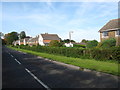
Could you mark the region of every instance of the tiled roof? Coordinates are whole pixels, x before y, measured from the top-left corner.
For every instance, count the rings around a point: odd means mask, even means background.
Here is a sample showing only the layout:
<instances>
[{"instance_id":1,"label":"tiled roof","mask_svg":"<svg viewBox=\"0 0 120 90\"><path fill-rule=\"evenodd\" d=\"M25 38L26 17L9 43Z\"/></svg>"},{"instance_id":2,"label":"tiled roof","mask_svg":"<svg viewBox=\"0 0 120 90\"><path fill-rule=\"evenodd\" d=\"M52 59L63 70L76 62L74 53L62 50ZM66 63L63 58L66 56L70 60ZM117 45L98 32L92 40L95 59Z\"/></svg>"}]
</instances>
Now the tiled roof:
<instances>
[{"instance_id":1,"label":"tiled roof","mask_svg":"<svg viewBox=\"0 0 120 90\"><path fill-rule=\"evenodd\" d=\"M33 42L38 41L38 37L33 38L29 39L29 42Z\"/></svg>"},{"instance_id":2,"label":"tiled roof","mask_svg":"<svg viewBox=\"0 0 120 90\"><path fill-rule=\"evenodd\" d=\"M31 38L25 38L24 37L25 41L27 41Z\"/></svg>"},{"instance_id":3,"label":"tiled roof","mask_svg":"<svg viewBox=\"0 0 120 90\"><path fill-rule=\"evenodd\" d=\"M43 38L43 40L60 40L59 36L56 34L41 34L41 35Z\"/></svg>"},{"instance_id":4,"label":"tiled roof","mask_svg":"<svg viewBox=\"0 0 120 90\"><path fill-rule=\"evenodd\" d=\"M118 19L113 19L111 20L100 29L99 32L107 31L111 30L115 30L119 28L120 28L120 18Z\"/></svg>"}]
</instances>

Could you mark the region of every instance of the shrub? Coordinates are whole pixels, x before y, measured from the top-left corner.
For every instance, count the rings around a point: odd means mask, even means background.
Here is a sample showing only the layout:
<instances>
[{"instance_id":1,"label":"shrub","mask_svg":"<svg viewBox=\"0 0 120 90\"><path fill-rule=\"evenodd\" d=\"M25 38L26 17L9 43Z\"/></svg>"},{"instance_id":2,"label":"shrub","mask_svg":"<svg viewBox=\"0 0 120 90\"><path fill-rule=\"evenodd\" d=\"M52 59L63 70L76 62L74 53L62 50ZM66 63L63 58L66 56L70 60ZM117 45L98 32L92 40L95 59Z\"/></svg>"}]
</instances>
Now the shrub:
<instances>
[{"instance_id":1,"label":"shrub","mask_svg":"<svg viewBox=\"0 0 120 90\"><path fill-rule=\"evenodd\" d=\"M79 47L86 48L86 46L85 45L73 44L73 47Z\"/></svg>"},{"instance_id":2,"label":"shrub","mask_svg":"<svg viewBox=\"0 0 120 90\"><path fill-rule=\"evenodd\" d=\"M91 40L93 41L88 41L86 47L88 48L92 48L97 46L98 42L97 40Z\"/></svg>"},{"instance_id":3,"label":"shrub","mask_svg":"<svg viewBox=\"0 0 120 90\"><path fill-rule=\"evenodd\" d=\"M61 55L69 57L82 58L90 59L103 60L116 60L120 62L120 47L104 48L85 48L73 47L75 48L71 47L72 48L68 47L56 47L40 46L31 46L33 47L21 45L19 46L13 46L18 48L20 47L21 49L25 49L34 51L46 53L58 55Z\"/></svg>"},{"instance_id":4,"label":"shrub","mask_svg":"<svg viewBox=\"0 0 120 90\"><path fill-rule=\"evenodd\" d=\"M108 48L116 46L116 40L114 38L110 38L110 39L105 40L100 43L98 47L104 48Z\"/></svg>"},{"instance_id":5,"label":"shrub","mask_svg":"<svg viewBox=\"0 0 120 90\"><path fill-rule=\"evenodd\" d=\"M52 40L49 44L49 46L55 47L59 47L60 45L59 41L55 40Z\"/></svg>"}]
</instances>

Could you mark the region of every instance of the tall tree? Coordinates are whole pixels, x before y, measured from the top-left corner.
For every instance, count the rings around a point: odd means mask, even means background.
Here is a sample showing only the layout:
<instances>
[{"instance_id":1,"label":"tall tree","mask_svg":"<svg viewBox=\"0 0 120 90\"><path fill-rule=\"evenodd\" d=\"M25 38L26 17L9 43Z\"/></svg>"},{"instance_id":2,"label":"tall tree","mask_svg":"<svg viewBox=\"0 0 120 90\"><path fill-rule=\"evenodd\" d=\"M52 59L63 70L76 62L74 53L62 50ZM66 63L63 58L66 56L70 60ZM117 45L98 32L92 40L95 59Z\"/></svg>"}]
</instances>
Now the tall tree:
<instances>
[{"instance_id":1,"label":"tall tree","mask_svg":"<svg viewBox=\"0 0 120 90\"><path fill-rule=\"evenodd\" d=\"M18 40L18 33L16 32L10 32L12 33L5 34L5 36L4 37L7 44L12 44L13 41Z\"/></svg>"},{"instance_id":2,"label":"tall tree","mask_svg":"<svg viewBox=\"0 0 120 90\"><path fill-rule=\"evenodd\" d=\"M20 39L22 39L26 37L26 35L25 31L21 31L20 35Z\"/></svg>"}]
</instances>

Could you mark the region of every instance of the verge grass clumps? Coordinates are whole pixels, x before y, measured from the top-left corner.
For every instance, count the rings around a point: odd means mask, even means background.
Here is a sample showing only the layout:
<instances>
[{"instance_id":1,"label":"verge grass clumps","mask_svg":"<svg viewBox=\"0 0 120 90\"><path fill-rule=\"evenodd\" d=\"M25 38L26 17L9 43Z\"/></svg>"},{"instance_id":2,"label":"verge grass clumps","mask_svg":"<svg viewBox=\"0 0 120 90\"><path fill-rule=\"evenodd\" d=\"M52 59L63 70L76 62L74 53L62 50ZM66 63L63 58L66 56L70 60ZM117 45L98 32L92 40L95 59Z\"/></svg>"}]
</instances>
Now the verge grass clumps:
<instances>
[{"instance_id":1,"label":"verge grass clumps","mask_svg":"<svg viewBox=\"0 0 120 90\"><path fill-rule=\"evenodd\" d=\"M22 49L11 47L9 48L11 48L15 50L16 50L28 53L39 56L50 59L61 62L68 64L74 65L77 66L84 68L85 68L98 71L107 73L120 76L120 72L118 72L118 65L120 65L116 62L104 61L99 61L92 59L84 59L78 58L68 57L59 55L44 53L39 52L28 50Z\"/></svg>"}]
</instances>

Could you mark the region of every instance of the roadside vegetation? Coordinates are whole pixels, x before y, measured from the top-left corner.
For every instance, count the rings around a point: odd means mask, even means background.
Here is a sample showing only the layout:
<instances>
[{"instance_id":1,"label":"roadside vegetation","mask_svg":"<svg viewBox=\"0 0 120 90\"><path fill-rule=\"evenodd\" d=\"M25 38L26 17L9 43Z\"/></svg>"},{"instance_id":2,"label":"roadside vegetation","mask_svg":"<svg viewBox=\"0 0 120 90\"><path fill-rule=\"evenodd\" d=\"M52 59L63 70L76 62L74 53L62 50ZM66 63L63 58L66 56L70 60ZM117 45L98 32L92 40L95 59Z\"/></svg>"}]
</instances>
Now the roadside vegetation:
<instances>
[{"instance_id":1,"label":"roadside vegetation","mask_svg":"<svg viewBox=\"0 0 120 90\"><path fill-rule=\"evenodd\" d=\"M21 47L16 48L18 47L10 47L9 45L9 48L20 51L28 53L39 56L50 59L61 62L77 66L84 68L98 71L107 73L120 76L120 72L118 72L118 65L119 65L117 61L111 61L109 60L103 61L92 59L84 59L72 57L67 57L62 55L50 54L44 52L40 52L29 50L25 50L25 48L23 49L21 49Z\"/></svg>"},{"instance_id":2,"label":"roadside vegetation","mask_svg":"<svg viewBox=\"0 0 120 90\"><path fill-rule=\"evenodd\" d=\"M38 46L40 45L36 46L31 46L33 47L26 45L16 45L18 46L14 46L12 47L19 48L29 50L30 50L43 53L47 53L56 55L60 55L64 56L77 58L88 59L93 59L101 61L103 60L104 61L108 60L113 61L118 61L119 64L120 60L120 47L104 48L88 48L72 47L59 47L43 46Z\"/></svg>"}]
</instances>

